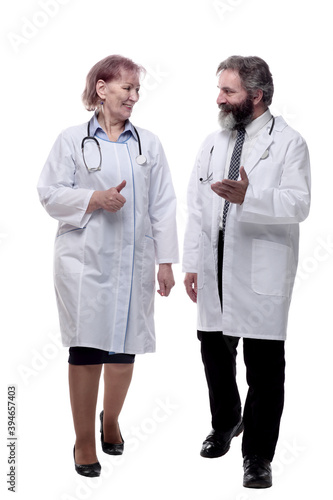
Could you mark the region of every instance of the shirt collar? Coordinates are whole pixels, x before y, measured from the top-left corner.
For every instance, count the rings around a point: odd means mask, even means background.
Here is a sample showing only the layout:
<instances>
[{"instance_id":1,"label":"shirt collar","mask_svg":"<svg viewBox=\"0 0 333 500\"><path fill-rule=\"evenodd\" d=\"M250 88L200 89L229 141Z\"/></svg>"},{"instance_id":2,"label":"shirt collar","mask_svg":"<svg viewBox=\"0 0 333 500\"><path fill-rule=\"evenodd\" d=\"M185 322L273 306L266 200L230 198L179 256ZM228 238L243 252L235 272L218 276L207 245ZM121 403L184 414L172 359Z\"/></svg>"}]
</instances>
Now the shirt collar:
<instances>
[{"instance_id":1,"label":"shirt collar","mask_svg":"<svg viewBox=\"0 0 333 500\"><path fill-rule=\"evenodd\" d=\"M97 114L95 112L89 123L90 131L90 136L93 136L92 137L96 135L107 140L108 140L107 135L103 129L100 125L97 118ZM120 135L118 139L119 142L122 142L122 135L125 134L125 136L131 134L136 141L137 139L137 135L135 132L134 127L130 121L126 120L124 129L122 133Z\"/></svg>"},{"instance_id":2,"label":"shirt collar","mask_svg":"<svg viewBox=\"0 0 333 500\"><path fill-rule=\"evenodd\" d=\"M272 118L272 114L268 108L264 113L255 119L249 124L245 127L246 132L247 136L251 139L255 137Z\"/></svg>"}]
</instances>

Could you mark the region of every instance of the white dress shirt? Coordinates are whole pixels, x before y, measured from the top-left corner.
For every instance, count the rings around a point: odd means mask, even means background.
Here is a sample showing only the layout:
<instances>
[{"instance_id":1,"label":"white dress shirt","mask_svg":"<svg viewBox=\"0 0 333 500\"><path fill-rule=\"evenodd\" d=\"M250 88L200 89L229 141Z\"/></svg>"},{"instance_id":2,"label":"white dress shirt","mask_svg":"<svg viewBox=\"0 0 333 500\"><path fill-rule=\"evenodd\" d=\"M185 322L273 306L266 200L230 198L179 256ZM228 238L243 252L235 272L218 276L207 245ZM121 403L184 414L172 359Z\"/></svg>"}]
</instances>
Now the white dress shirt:
<instances>
[{"instance_id":1,"label":"white dress shirt","mask_svg":"<svg viewBox=\"0 0 333 500\"><path fill-rule=\"evenodd\" d=\"M247 158L248 158L259 136L263 129L272 118L272 114L268 108L264 113L257 118L253 120L250 124L245 127L245 137L242 150L241 157L241 161L240 166L242 166ZM228 178L229 169L232 155L235 144L236 143L237 131L236 130L231 133L229 144L226 163L224 173L224 178ZM222 230L222 223L224 203L223 202L222 207L220 222L220 227Z\"/></svg>"}]
</instances>

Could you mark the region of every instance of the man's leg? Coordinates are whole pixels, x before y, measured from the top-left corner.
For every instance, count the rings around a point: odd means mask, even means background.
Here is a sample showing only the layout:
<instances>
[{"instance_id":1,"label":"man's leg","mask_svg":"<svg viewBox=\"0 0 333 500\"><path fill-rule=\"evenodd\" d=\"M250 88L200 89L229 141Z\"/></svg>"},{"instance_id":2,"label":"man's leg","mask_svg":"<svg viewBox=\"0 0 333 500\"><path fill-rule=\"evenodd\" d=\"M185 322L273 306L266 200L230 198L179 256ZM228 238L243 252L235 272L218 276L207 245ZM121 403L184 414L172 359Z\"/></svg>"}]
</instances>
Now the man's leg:
<instances>
[{"instance_id":1,"label":"man's leg","mask_svg":"<svg viewBox=\"0 0 333 500\"><path fill-rule=\"evenodd\" d=\"M284 341L248 339L243 339L244 353L244 359L247 370L247 380L249 387L244 410L244 429L242 449L244 456L257 455L272 462L279 433L280 424L284 403L284 391L285 369Z\"/></svg>"},{"instance_id":2,"label":"man's leg","mask_svg":"<svg viewBox=\"0 0 333 500\"><path fill-rule=\"evenodd\" d=\"M221 332L204 332L198 331L198 337L201 342L201 353L205 371L208 386L213 429L220 431L226 431L237 424L241 417L241 403L236 380L236 362L238 338L223 336Z\"/></svg>"}]
</instances>

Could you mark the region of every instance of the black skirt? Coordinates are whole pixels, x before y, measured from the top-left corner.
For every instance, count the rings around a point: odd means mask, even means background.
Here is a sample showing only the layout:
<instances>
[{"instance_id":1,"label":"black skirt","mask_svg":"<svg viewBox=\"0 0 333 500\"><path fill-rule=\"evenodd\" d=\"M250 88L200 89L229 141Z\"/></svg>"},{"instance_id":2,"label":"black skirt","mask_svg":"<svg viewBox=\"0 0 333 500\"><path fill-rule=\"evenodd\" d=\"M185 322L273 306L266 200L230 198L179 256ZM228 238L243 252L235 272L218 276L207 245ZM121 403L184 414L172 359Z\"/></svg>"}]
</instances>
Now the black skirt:
<instances>
[{"instance_id":1,"label":"black skirt","mask_svg":"<svg viewBox=\"0 0 333 500\"><path fill-rule=\"evenodd\" d=\"M134 363L135 359L135 355L131 354L120 353L116 353L108 354L110 352L99 349L87 347L69 347L69 356L68 363L75 365L91 365L98 364L115 363L119 363L129 364Z\"/></svg>"}]
</instances>

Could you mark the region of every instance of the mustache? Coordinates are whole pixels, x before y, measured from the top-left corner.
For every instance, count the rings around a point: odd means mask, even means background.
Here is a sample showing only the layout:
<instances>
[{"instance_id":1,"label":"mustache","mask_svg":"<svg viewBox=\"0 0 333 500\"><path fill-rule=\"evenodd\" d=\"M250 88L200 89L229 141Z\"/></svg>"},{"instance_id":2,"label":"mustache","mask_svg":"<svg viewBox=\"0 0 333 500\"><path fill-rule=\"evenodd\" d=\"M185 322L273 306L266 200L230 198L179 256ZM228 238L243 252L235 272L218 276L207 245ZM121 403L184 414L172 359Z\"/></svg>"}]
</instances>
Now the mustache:
<instances>
[{"instance_id":1,"label":"mustache","mask_svg":"<svg viewBox=\"0 0 333 500\"><path fill-rule=\"evenodd\" d=\"M233 110L234 108L234 106L230 104L225 103L221 103L218 107L219 107L220 111L229 112Z\"/></svg>"}]
</instances>

